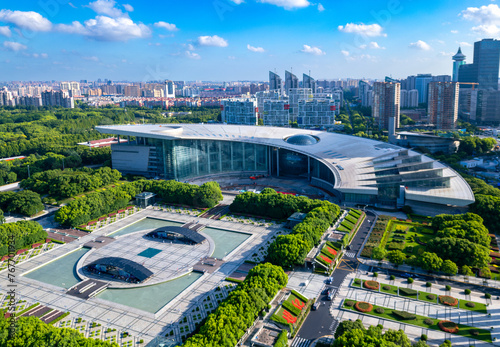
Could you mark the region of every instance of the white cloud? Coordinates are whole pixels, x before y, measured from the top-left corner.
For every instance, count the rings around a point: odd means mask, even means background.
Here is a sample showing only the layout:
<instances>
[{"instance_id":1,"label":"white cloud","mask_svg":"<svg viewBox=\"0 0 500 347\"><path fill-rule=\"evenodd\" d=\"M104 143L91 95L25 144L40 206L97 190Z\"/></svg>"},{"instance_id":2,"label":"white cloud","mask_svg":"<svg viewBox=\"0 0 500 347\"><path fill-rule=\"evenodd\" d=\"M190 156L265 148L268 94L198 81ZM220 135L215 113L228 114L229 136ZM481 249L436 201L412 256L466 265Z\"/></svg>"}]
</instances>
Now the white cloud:
<instances>
[{"instance_id":1,"label":"white cloud","mask_svg":"<svg viewBox=\"0 0 500 347\"><path fill-rule=\"evenodd\" d=\"M345 57L349 57L350 56L350 52L345 50L343 50L341 51L342 55L344 55Z\"/></svg>"},{"instance_id":2,"label":"white cloud","mask_svg":"<svg viewBox=\"0 0 500 347\"><path fill-rule=\"evenodd\" d=\"M415 49L419 50L428 51L432 49L430 45L425 42L421 40L416 41L418 42L410 43L409 47Z\"/></svg>"},{"instance_id":3,"label":"white cloud","mask_svg":"<svg viewBox=\"0 0 500 347\"><path fill-rule=\"evenodd\" d=\"M285 9L290 10L298 8L304 8L309 6L310 4L308 0L258 0L258 2L270 4L285 8Z\"/></svg>"},{"instance_id":4,"label":"white cloud","mask_svg":"<svg viewBox=\"0 0 500 347\"><path fill-rule=\"evenodd\" d=\"M321 12L325 11L325 10L324 6L320 3L319 2L317 9L318 7L318 11Z\"/></svg>"},{"instance_id":5,"label":"white cloud","mask_svg":"<svg viewBox=\"0 0 500 347\"><path fill-rule=\"evenodd\" d=\"M46 53L42 53L41 52L40 57L45 59L48 58L48 54Z\"/></svg>"},{"instance_id":6,"label":"white cloud","mask_svg":"<svg viewBox=\"0 0 500 347\"><path fill-rule=\"evenodd\" d=\"M385 49L385 47L381 47L378 43L373 41L374 42L370 42L368 45L364 45L360 46L360 48L365 49L365 48L376 49L383 49L381 50Z\"/></svg>"},{"instance_id":7,"label":"white cloud","mask_svg":"<svg viewBox=\"0 0 500 347\"><path fill-rule=\"evenodd\" d=\"M11 37L12 34L10 28L6 26L1 26L0 29L0 35L6 36L7 37Z\"/></svg>"},{"instance_id":8,"label":"white cloud","mask_svg":"<svg viewBox=\"0 0 500 347\"><path fill-rule=\"evenodd\" d=\"M247 49L253 52L261 53L265 52L264 48L260 47L254 47L248 44L247 47Z\"/></svg>"},{"instance_id":9,"label":"white cloud","mask_svg":"<svg viewBox=\"0 0 500 347\"><path fill-rule=\"evenodd\" d=\"M320 48L312 46L307 45L303 45L303 50L302 48L301 52L310 54L320 56L320 55L324 55L327 54L320 49Z\"/></svg>"},{"instance_id":10,"label":"white cloud","mask_svg":"<svg viewBox=\"0 0 500 347\"><path fill-rule=\"evenodd\" d=\"M242 0L229 0L238 5L240 4L245 2Z\"/></svg>"},{"instance_id":11,"label":"white cloud","mask_svg":"<svg viewBox=\"0 0 500 347\"><path fill-rule=\"evenodd\" d=\"M124 13L119 9L115 7L116 3L116 1L112 0L96 0L96 1L89 3L88 7L98 14L106 15L112 17L121 17L127 15Z\"/></svg>"},{"instance_id":12,"label":"white cloud","mask_svg":"<svg viewBox=\"0 0 500 347\"><path fill-rule=\"evenodd\" d=\"M6 49L17 52L18 51L24 50L28 47L20 43L16 42L9 41L5 41L3 44Z\"/></svg>"},{"instance_id":13,"label":"white cloud","mask_svg":"<svg viewBox=\"0 0 500 347\"><path fill-rule=\"evenodd\" d=\"M186 46L188 50L192 51L196 49L195 48L192 44L187 44L187 46Z\"/></svg>"},{"instance_id":14,"label":"white cloud","mask_svg":"<svg viewBox=\"0 0 500 347\"><path fill-rule=\"evenodd\" d=\"M19 28L26 29L33 31L50 31L52 27L52 23L47 19L38 13L32 11L26 12L20 11L0 10L0 22L12 23L19 27Z\"/></svg>"},{"instance_id":15,"label":"white cloud","mask_svg":"<svg viewBox=\"0 0 500 347\"><path fill-rule=\"evenodd\" d=\"M228 56L228 59L231 60L236 60L236 57L234 56Z\"/></svg>"},{"instance_id":16,"label":"white cloud","mask_svg":"<svg viewBox=\"0 0 500 347\"><path fill-rule=\"evenodd\" d=\"M224 47L228 47L228 41L216 35L212 36L202 36L198 37L198 41L197 41L200 46Z\"/></svg>"},{"instance_id":17,"label":"white cloud","mask_svg":"<svg viewBox=\"0 0 500 347\"><path fill-rule=\"evenodd\" d=\"M500 34L500 9L498 5L494 4L491 4L487 6L475 7L470 7L460 13L464 19L478 23L479 25L472 28L472 30L478 34L486 36L496 36Z\"/></svg>"},{"instance_id":18,"label":"white cloud","mask_svg":"<svg viewBox=\"0 0 500 347\"><path fill-rule=\"evenodd\" d=\"M151 42L147 44L150 46L160 46L163 44L159 43L151 43Z\"/></svg>"},{"instance_id":19,"label":"white cloud","mask_svg":"<svg viewBox=\"0 0 500 347\"><path fill-rule=\"evenodd\" d=\"M376 61L376 59L374 56L366 54L356 55L352 55L349 51L345 50L341 50L341 53L347 61L359 61L363 60Z\"/></svg>"},{"instance_id":20,"label":"white cloud","mask_svg":"<svg viewBox=\"0 0 500 347\"><path fill-rule=\"evenodd\" d=\"M105 16L97 16L96 18L85 21L83 25L80 22L76 21L69 25L63 24L58 25L57 29L62 32L82 35L100 41L127 41L130 39L150 37L152 31L145 25L141 23L135 23L129 18L122 17L120 18L112 18Z\"/></svg>"},{"instance_id":21,"label":"white cloud","mask_svg":"<svg viewBox=\"0 0 500 347\"><path fill-rule=\"evenodd\" d=\"M164 28L169 31L176 31L180 30L175 26L177 25L169 23L162 21L160 21L154 24L155 27Z\"/></svg>"},{"instance_id":22,"label":"white cloud","mask_svg":"<svg viewBox=\"0 0 500 347\"><path fill-rule=\"evenodd\" d=\"M344 26L338 26L338 30L345 33L351 33L358 34L364 36L370 37L387 36L387 34L383 33L383 28L378 24L373 24L369 25L361 23L362 24L349 23Z\"/></svg>"},{"instance_id":23,"label":"white cloud","mask_svg":"<svg viewBox=\"0 0 500 347\"><path fill-rule=\"evenodd\" d=\"M187 51L185 52L187 57L191 59L197 60L201 59L201 57L198 53L190 52L192 51Z\"/></svg>"},{"instance_id":24,"label":"white cloud","mask_svg":"<svg viewBox=\"0 0 500 347\"><path fill-rule=\"evenodd\" d=\"M82 59L90 61L97 62L99 61L99 58L95 56L83 56Z\"/></svg>"},{"instance_id":25,"label":"white cloud","mask_svg":"<svg viewBox=\"0 0 500 347\"><path fill-rule=\"evenodd\" d=\"M124 4L123 6L126 11L129 12L133 12L134 10L133 6L129 4Z\"/></svg>"},{"instance_id":26,"label":"white cloud","mask_svg":"<svg viewBox=\"0 0 500 347\"><path fill-rule=\"evenodd\" d=\"M457 30L451 30L450 32L453 34L457 34L460 32Z\"/></svg>"},{"instance_id":27,"label":"white cloud","mask_svg":"<svg viewBox=\"0 0 500 347\"><path fill-rule=\"evenodd\" d=\"M468 42L458 42L458 41L456 42L460 45L458 46L465 47L472 47L473 45Z\"/></svg>"}]
</instances>

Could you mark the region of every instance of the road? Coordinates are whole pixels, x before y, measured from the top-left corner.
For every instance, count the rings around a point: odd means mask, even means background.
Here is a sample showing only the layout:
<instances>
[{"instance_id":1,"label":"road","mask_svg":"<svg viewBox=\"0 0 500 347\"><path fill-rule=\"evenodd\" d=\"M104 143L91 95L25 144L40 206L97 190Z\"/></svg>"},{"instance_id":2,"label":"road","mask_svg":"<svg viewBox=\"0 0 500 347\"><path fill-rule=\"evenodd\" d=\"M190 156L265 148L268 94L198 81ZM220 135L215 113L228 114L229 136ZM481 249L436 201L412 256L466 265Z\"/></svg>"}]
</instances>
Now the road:
<instances>
[{"instance_id":1,"label":"road","mask_svg":"<svg viewBox=\"0 0 500 347\"><path fill-rule=\"evenodd\" d=\"M338 323L330 314L331 301L328 301L326 295L322 295L318 300L322 303L318 310L311 312L302 326L292 347L307 347L313 340L325 335L330 335L336 328ZM367 212L367 216L361 226L351 243L351 250L346 250L337 268L333 273L333 283L325 288L336 290L340 287L345 278L348 274L357 270L359 263L356 256L362 246L364 241L368 234L372 225L375 221L376 215L372 212Z\"/></svg>"}]
</instances>

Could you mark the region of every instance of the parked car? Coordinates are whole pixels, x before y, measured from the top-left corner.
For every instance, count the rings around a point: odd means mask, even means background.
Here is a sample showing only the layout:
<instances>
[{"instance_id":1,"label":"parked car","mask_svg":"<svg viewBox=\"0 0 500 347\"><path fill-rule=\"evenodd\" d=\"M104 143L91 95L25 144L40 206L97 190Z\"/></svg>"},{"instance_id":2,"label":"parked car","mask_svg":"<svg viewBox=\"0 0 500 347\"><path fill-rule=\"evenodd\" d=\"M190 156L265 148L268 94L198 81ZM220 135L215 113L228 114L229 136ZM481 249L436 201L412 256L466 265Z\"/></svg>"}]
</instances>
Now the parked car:
<instances>
[{"instance_id":1,"label":"parked car","mask_svg":"<svg viewBox=\"0 0 500 347\"><path fill-rule=\"evenodd\" d=\"M326 284L332 284L333 280L333 277L328 277L326 281Z\"/></svg>"},{"instance_id":2,"label":"parked car","mask_svg":"<svg viewBox=\"0 0 500 347\"><path fill-rule=\"evenodd\" d=\"M316 301L312 307L313 312L314 311L318 309L321 304L318 300L317 303Z\"/></svg>"}]
</instances>

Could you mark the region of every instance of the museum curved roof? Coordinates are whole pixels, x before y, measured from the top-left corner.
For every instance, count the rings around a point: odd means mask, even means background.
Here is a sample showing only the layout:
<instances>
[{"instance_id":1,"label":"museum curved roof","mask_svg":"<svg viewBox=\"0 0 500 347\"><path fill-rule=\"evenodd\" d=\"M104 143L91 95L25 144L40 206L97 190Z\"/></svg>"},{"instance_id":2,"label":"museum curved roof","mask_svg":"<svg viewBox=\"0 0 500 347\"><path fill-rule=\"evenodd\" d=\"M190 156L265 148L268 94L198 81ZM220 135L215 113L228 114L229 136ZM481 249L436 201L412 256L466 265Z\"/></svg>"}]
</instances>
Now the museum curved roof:
<instances>
[{"instance_id":1,"label":"museum curved roof","mask_svg":"<svg viewBox=\"0 0 500 347\"><path fill-rule=\"evenodd\" d=\"M100 258L87 265L96 265L113 266L121 269L137 278L141 282L147 279L153 275L153 272L148 269L142 265L133 261L124 258L116 257L106 257L104 258Z\"/></svg>"},{"instance_id":2,"label":"museum curved roof","mask_svg":"<svg viewBox=\"0 0 500 347\"><path fill-rule=\"evenodd\" d=\"M148 235L154 232L159 232L176 233L181 235L196 243L201 243L207 239L202 235L195 231L184 227L172 226L167 226L165 227L157 228L146 235Z\"/></svg>"},{"instance_id":3,"label":"museum curved roof","mask_svg":"<svg viewBox=\"0 0 500 347\"><path fill-rule=\"evenodd\" d=\"M408 149L387 143L360 137L322 131L276 127L235 125L219 124L157 124L95 126L100 133L127 136L134 136L167 140L175 140L188 139L231 141L251 143L286 149L309 156L325 164L335 175L334 189L346 194L378 195L375 161L383 161L385 157L397 157L398 153L403 153L407 156L421 156L423 162L433 162L433 169L442 169L443 177L450 177L450 188L407 187L406 192L407 199L418 201L459 206L467 206L475 201L473 192L465 180L453 170L447 166L430 158ZM317 139L317 143L313 145L300 145L283 141L297 135L307 135ZM392 165L401 165L397 158L392 160Z\"/></svg>"}]
</instances>

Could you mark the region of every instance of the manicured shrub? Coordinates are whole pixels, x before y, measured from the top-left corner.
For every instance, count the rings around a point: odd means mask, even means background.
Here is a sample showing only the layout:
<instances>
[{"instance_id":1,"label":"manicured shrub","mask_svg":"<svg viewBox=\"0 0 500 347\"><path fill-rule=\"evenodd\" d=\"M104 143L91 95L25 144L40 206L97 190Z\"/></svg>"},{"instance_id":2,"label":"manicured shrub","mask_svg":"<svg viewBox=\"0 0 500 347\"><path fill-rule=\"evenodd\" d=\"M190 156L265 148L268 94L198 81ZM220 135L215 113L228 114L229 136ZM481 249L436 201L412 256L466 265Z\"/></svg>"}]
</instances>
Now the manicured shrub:
<instances>
[{"instance_id":1,"label":"manicured shrub","mask_svg":"<svg viewBox=\"0 0 500 347\"><path fill-rule=\"evenodd\" d=\"M457 306L458 302L459 301L455 298L450 296L441 295L443 296L439 296L439 302L444 305L451 306Z\"/></svg>"},{"instance_id":2,"label":"manicured shrub","mask_svg":"<svg viewBox=\"0 0 500 347\"><path fill-rule=\"evenodd\" d=\"M436 295L432 294L427 294L426 297L427 299L432 300L436 300Z\"/></svg>"},{"instance_id":3,"label":"manicured shrub","mask_svg":"<svg viewBox=\"0 0 500 347\"><path fill-rule=\"evenodd\" d=\"M442 331L450 333L454 333L458 332L459 328L457 324L453 322L445 320L443 320L438 323L438 324L439 327Z\"/></svg>"},{"instance_id":4,"label":"manicured shrub","mask_svg":"<svg viewBox=\"0 0 500 347\"><path fill-rule=\"evenodd\" d=\"M409 278L407 279L408 283L412 284L414 281L414 279L413 278Z\"/></svg>"},{"instance_id":5,"label":"manicured shrub","mask_svg":"<svg viewBox=\"0 0 500 347\"><path fill-rule=\"evenodd\" d=\"M405 311L401 311L393 310L392 313L398 320L412 320L416 319L416 315Z\"/></svg>"},{"instance_id":6,"label":"manicured shrub","mask_svg":"<svg viewBox=\"0 0 500 347\"><path fill-rule=\"evenodd\" d=\"M361 284L361 280L359 278L355 278L357 279L354 279L354 284L358 284L357 285Z\"/></svg>"},{"instance_id":7,"label":"manicured shrub","mask_svg":"<svg viewBox=\"0 0 500 347\"><path fill-rule=\"evenodd\" d=\"M390 278L390 280L395 280L395 275L391 275Z\"/></svg>"},{"instance_id":8,"label":"manicured shrub","mask_svg":"<svg viewBox=\"0 0 500 347\"><path fill-rule=\"evenodd\" d=\"M418 292L415 290L408 288L399 288L399 294L405 296L416 296Z\"/></svg>"},{"instance_id":9,"label":"manicured shrub","mask_svg":"<svg viewBox=\"0 0 500 347\"><path fill-rule=\"evenodd\" d=\"M345 306L352 307L356 304L355 303L354 301L345 301Z\"/></svg>"},{"instance_id":10,"label":"manicured shrub","mask_svg":"<svg viewBox=\"0 0 500 347\"><path fill-rule=\"evenodd\" d=\"M373 305L369 303L365 302L357 302L354 307L355 307L355 309L359 311L364 313L371 312L373 308Z\"/></svg>"},{"instance_id":11,"label":"manicured shrub","mask_svg":"<svg viewBox=\"0 0 500 347\"><path fill-rule=\"evenodd\" d=\"M427 341L428 338L426 334L422 334L421 336L421 340L423 341Z\"/></svg>"},{"instance_id":12,"label":"manicured shrub","mask_svg":"<svg viewBox=\"0 0 500 347\"><path fill-rule=\"evenodd\" d=\"M376 272L374 272L373 275L373 277L378 277L378 273Z\"/></svg>"},{"instance_id":13,"label":"manicured shrub","mask_svg":"<svg viewBox=\"0 0 500 347\"><path fill-rule=\"evenodd\" d=\"M464 291L465 295L470 295L471 294L471 290L469 289L465 289Z\"/></svg>"},{"instance_id":14,"label":"manicured shrub","mask_svg":"<svg viewBox=\"0 0 500 347\"><path fill-rule=\"evenodd\" d=\"M433 325L434 323L434 321L432 319L428 318L427 317L424 321L425 324L431 326L429 325Z\"/></svg>"},{"instance_id":15,"label":"manicured shrub","mask_svg":"<svg viewBox=\"0 0 500 347\"><path fill-rule=\"evenodd\" d=\"M474 336L478 336L479 335L479 331L476 329L471 329L470 328L469 333Z\"/></svg>"},{"instance_id":16,"label":"manicured shrub","mask_svg":"<svg viewBox=\"0 0 500 347\"><path fill-rule=\"evenodd\" d=\"M485 293L485 298L487 299L491 299L491 294L487 293Z\"/></svg>"},{"instance_id":17,"label":"manicured shrub","mask_svg":"<svg viewBox=\"0 0 500 347\"><path fill-rule=\"evenodd\" d=\"M379 307L375 309L375 312L379 314L383 314L384 313L384 309L380 307Z\"/></svg>"},{"instance_id":18,"label":"manicured shrub","mask_svg":"<svg viewBox=\"0 0 500 347\"><path fill-rule=\"evenodd\" d=\"M426 282L426 287L430 288L431 286L432 288L432 283L430 282Z\"/></svg>"},{"instance_id":19,"label":"manicured shrub","mask_svg":"<svg viewBox=\"0 0 500 347\"><path fill-rule=\"evenodd\" d=\"M471 302L468 302L464 305L470 308L474 308L475 307L475 303Z\"/></svg>"},{"instance_id":20,"label":"manicured shrub","mask_svg":"<svg viewBox=\"0 0 500 347\"><path fill-rule=\"evenodd\" d=\"M364 287L368 289L374 290L378 290L380 286L379 282L375 281L365 281L364 283Z\"/></svg>"},{"instance_id":21,"label":"manicured shrub","mask_svg":"<svg viewBox=\"0 0 500 347\"><path fill-rule=\"evenodd\" d=\"M387 291L391 290L391 286L386 285L382 287L383 289Z\"/></svg>"},{"instance_id":22,"label":"manicured shrub","mask_svg":"<svg viewBox=\"0 0 500 347\"><path fill-rule=\"evenodd\" d=\"M446 285L445 289L446 287L446 291L450 291L451 290L451 286L450 285Z\"/></svg>"}]
</instances>

